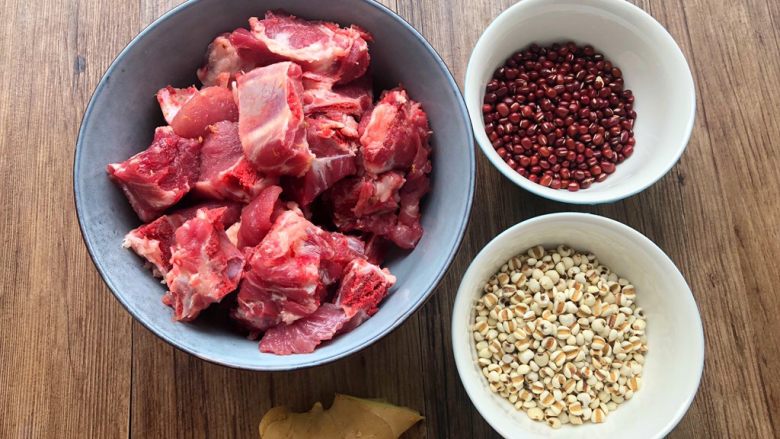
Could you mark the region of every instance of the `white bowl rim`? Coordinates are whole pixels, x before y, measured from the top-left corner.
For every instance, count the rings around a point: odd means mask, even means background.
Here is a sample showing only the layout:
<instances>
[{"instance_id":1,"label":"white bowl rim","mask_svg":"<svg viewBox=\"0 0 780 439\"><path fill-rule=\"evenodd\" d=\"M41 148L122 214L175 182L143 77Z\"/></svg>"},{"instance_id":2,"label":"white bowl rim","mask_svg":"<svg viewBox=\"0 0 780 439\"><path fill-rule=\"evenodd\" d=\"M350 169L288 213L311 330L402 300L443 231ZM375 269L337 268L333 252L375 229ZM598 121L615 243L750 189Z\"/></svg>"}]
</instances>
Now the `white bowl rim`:
<instances>
[{"instance_id":1,"label":"white bowl rim","mask_svg":"<svg viewBox=\"0 0 780 439\"><path fill-rule=\"evenodd\" d=\"M582 223L589 222L621 230L632 240L644 243L657 252L658 257L676 269L669 275L681 278L686 290L680 293L694 312L690 316L698 330L691 337L696 348L688 359L696 368L696 383L674 415L654 437L663 438L676 426L687 412L698 391L703 373L705 349L704 333L699 310L689 286L682 274L668 255L646 236L629 226L606 217L587 213L569 212L562 212L543 215L528 219L510 227L491 240L473 259L462 279L466 279L480 265L480 261L493 251L508 236L520 229L553 219L567 219ZM488 424L504 437L513 437L512 432L505 429L497 421L501 414L486 411L477 401L478 396L487 395L491 398L496 398L494 394L486 392L482 386L464 379L467 368L472 368L474 364L471 360L470 343L464 343L460 336L468 322L457 320L458 316L463 313L463 308L468 308L465 313L469 314L474 291L467 291L467 286L461 282L454 301L452 315L451 338L454 359L460 380L473 405Z\"/></svg>"},{"instance_id":2,"label":"white bowl rim","mask_svg":"<svg viewBox=\"0 0 780 439\"><path fill-rule=\"evenodd\" d=\"M621 9L632 14L638 19L650 23L660 37L675 49L668 55L673 56L685 66L687 75L681 79L690 92L688 99L691 109L683 136L674 156L670 158L668 163L658 175L637 186L633 190L623 191L616 190L614 195L584 198L581 194L588 194L587 190L573 192L548 188L532 182L515 171L498 156L490 143L486 143L477 133L484 132L484 123L480 107L472 108L469 91L474 87L483 87L483 84L475 84L473 79L477 74L478 67L475 61L475 55L483 51L489 50L489 37L492 32L509 20L511 12L562 0L522 0L501 12L488 26L483 32L472 50L467 67L464 82L464 94L475 134L475 138L481 150L495 168L515 184L539 196L555 201L576 204L593 204L610 203L630 197L645 190L665 176L680 159L689 142L695 121L696 107L696 88L690 67L682 51L667 29L644 10L624 0L587 0L602 8L606 6Z\"/></svg>"}]
</instances>

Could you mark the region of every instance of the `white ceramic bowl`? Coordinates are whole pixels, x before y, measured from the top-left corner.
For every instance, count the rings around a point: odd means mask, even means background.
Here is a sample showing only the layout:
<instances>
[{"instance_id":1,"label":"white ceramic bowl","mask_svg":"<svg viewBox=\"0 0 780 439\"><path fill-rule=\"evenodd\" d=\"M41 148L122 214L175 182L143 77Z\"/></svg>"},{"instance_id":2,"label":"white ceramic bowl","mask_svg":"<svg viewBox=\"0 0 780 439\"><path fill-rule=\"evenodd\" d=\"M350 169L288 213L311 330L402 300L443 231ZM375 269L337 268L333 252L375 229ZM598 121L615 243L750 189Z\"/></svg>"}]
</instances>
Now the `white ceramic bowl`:
<instances>
[{"instance_id":1,"label":"white ceramic bowl","mask_svg":"<svg viewBox=\"0 0 780 439\"><path fill-rule=\"evenodd\" d=\"M696 303L684 278L666 254L647 238L630 227L600 216L576 213L560 213L537 217L513 226L492 240L476 257L465 274L456 297L452 320L453 349L457 368L462 382L473 404L488 423L503 436L510 438L662 438L678 423L689 407L698 389L704 362L704 343L702 327ZM470 328L473 317L473 306L480 296L483 284L511 257L537 244L549 247L565 244L578 250L593 252L599 260L619 275L630 280L636 288L636 303L645 310L647 321L648 352L642 378L642 386L632 399L621 404L616 411L609 413L605 423L576 426L566 425L556 431L542 422L531 421L525 413L514 409L513 405L491 391L479 367Z\"/></svg>"},{"instance_id":2,"label":"white ceramic bowl","mask_svg":"<svg viewBox=\"0 0 780 439\"><path fill-rule=\"evenodd\" d=\"M623 0L523 0L504 11L490 24L476 44L468 64L465 81L465 97L477 140L483 152L497 169L516 184L535 194L557 201L581 204L592 204L616 201L638 193L659 180L676 163L688 143L695 116L695 88L690 70L682 52L665 28L641 9ZM636 145L633 155L617 167L615 173L601 183L594 183L590 188L576 192L552 189L533 183L518 174L499 157L485 133L481 109L486 85L493 73L509 56L535 42L542 45L575 40L578 44L591 44L622 70L626 88L634 91L637 116L635 124Z\"/></svg>"}]
</instances>

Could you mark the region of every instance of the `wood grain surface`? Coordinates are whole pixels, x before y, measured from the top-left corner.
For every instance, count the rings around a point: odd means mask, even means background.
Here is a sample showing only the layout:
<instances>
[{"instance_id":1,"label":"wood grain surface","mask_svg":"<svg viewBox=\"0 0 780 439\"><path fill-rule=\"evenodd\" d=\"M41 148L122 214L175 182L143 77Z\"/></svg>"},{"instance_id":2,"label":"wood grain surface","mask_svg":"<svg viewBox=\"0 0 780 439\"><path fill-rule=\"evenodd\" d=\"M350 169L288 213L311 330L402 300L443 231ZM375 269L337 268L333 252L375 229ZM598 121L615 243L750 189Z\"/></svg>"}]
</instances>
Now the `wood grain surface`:
<instances>
[{"instance_id":1,"label":"wood grain surface","mask_svg":"<svg viewBox=\"0 0 780 439\"><path fill-rule=\"evenodd\" d=\"M671 437L725 437L770 438L780 436L780 342L780 293L777 288L780 256L780 120L774 114L780 106L780 2L773 0L642 0L635 2L665 25L684 51L693 71L698 95L696 125L686 153L666 177L643 193L618 203L594 207L576 207L545 201L512 185L478 153L478 181L471 223L459 255L430 301L395 332L361 353L327 366L290 373L256 373L233 370L200 361L160 341L129 316L105 287L88 257L79 232L73 204L71 169L77 130L91 92L116 54L142 29L180 0L94 1L0 0L0 57L4 72L0 81L0 192L3 208L0 215L0 438L136 437L141 438L255 437L261 414L274 405L284 404L303 410L319 399L329 404L334 392L385 399L419 409L427 419L409 432L407 437L478 438L497 436L475 411L458 380L449 342L450 314L459 280L471 259L488 240L510 225L541 214L569 210L592 212L622 221L647 235L669 254L690 283L703 317L706 341L706 365L698 397ZM510 0L387 0L383 1L423 33L444 58L461 85L472 46L491 19L514 2Z\"/></svg>"}]
</instances>

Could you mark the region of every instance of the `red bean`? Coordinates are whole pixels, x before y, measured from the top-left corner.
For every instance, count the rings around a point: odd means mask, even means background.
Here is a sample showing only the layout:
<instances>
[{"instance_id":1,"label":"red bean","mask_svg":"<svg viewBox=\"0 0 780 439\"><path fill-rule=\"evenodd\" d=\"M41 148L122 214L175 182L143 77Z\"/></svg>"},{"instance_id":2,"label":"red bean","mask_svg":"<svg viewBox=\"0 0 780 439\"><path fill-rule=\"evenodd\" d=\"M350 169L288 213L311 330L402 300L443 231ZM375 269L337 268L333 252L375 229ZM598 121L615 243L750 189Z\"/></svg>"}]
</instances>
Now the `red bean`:
<instances>
[{"instance_id":1,"label":"red bean","mask_svg":"<svg viewBox=\"0 0 780 439\"><path fill-rule=\"evenodd\" d=\"M595 180L594 178L586 178L586 179L580 182L580 188L582 189L586 189L590 187Z\"/></svg>"},{"instance_id":2,"label":"red bean","mask_svg":"<svg viewBox=\"0 0 780 439\"><path fill-rule=\"evenodd\" d=\"M636 115L634 108L635 97L631 91L623 89L624 81L621 70L590 46L579 47L572 42L542 47L534 44L516 53L497 69L487 85L482 109L486 134L499 155L522 176L555 189L579 190L588 188L594 183L602 181L615 171L615 166L631 156L636 143L633 132Z\"/></svg>"}]
</instances>

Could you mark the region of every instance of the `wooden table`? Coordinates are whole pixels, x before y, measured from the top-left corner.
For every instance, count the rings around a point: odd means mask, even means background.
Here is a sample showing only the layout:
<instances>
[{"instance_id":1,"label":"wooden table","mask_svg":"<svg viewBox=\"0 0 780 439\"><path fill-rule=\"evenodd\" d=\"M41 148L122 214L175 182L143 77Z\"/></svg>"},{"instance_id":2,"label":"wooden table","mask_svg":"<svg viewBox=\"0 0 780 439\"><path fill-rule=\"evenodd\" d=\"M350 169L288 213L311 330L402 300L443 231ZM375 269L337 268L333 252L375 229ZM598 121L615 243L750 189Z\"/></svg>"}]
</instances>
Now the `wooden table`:
<instances>
[{"instance_id":1,"label":"wooden table","mask_svg":"<svg viewBox=\"0 0 780 439\"><path fill-rule=\"evenodd\" d=\"M477 438L496 436L471 405L457 377L450 346L450 314L459 279L473 256L491 237L512 224L545 213L569 210L593 212L619 220L646 234L671 256L692 286L706 327L707 361L698 397L672 437L734 437L767 438L780 436L780 368L780 295L777 291L780 252L780 123L774 113L780 108L780 2L773 0L641 0L636 2L668 28L688 58L697 85L698 115L689 147L677 166L662 180L639 195L609 206L579 207L548 202L513 186L477 154L479 177L471 223L461 251L432 299L399 329L365 351L330 365L292 373L252 373L215 366L175 350L135 323L108 291L91 263L81 239L73 206L71 167L78 126L91 93L109 63L133 36L180 0L99 1L3 0L0 51L4 71L0 89L0 191L4 208L0 217L0 437L256 437L258 420L271 405L286 404L303 410L319 399L329 403L334 392L386 399L421 410L427 419L411 431L408 437ZM470 51L484 26L513 0L384 0L423 33L444 58L461 85Z\"/></svg>"}]
</instances>

